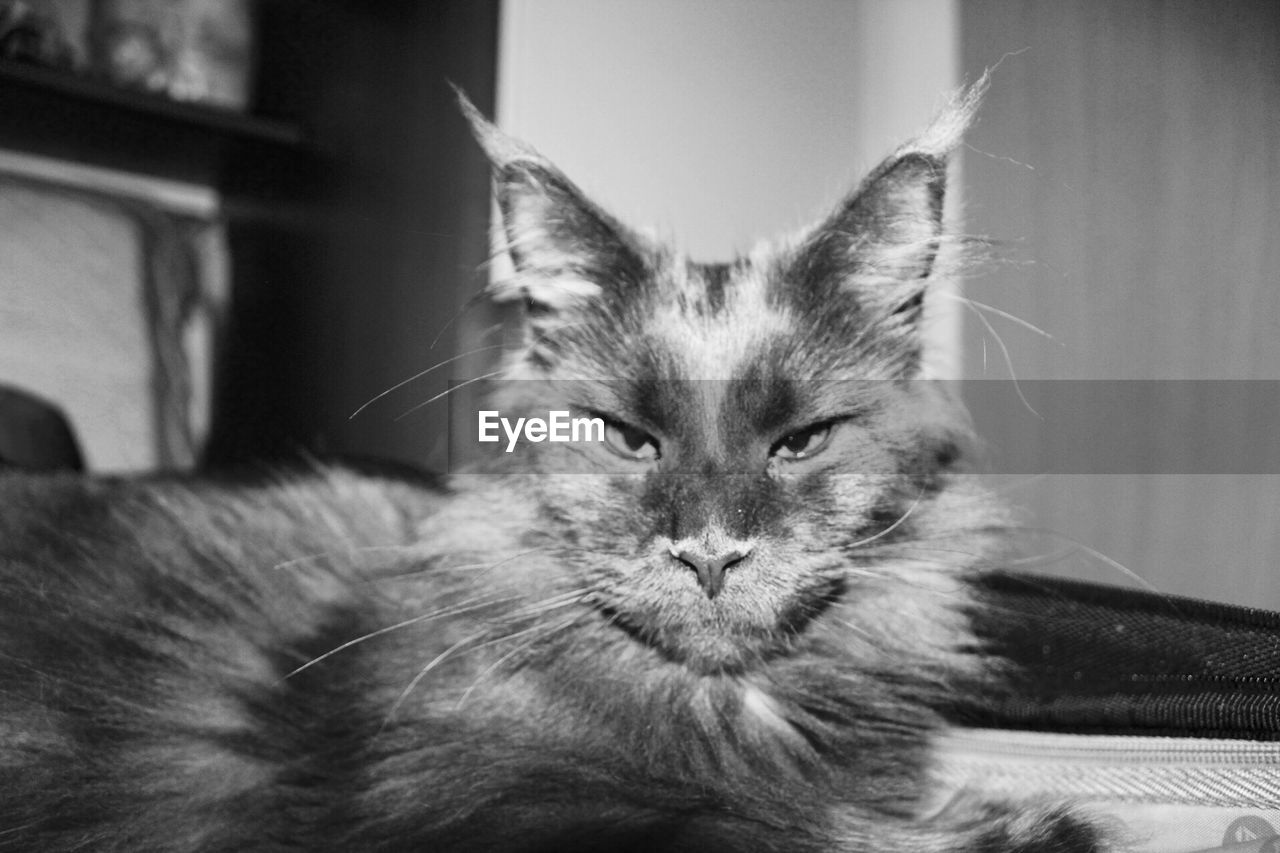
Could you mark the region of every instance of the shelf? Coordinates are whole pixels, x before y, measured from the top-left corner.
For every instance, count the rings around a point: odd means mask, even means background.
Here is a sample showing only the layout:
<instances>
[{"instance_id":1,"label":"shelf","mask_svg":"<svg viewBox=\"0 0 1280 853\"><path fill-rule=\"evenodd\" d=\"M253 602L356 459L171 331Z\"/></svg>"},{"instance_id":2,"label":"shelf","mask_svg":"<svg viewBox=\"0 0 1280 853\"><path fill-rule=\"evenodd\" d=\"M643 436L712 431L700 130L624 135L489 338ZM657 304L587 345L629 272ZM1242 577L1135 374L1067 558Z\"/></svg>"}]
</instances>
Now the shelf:
<instances>
[{"instance_id":1,"label":"shelf","mask_svg":"<svg viewBox=\"0 0 1280 853\"><path fill-rule=\"evenodd\" d=\"M159 95L125 89L70 73L0 60L0 148L172 180L220 188L238 179L234 172L252 163L253 181L259 187L285 183L313 157L307 135L300 125L277 119L252 116L217 107L174 101Z\"/></svg>"}]
</instances>

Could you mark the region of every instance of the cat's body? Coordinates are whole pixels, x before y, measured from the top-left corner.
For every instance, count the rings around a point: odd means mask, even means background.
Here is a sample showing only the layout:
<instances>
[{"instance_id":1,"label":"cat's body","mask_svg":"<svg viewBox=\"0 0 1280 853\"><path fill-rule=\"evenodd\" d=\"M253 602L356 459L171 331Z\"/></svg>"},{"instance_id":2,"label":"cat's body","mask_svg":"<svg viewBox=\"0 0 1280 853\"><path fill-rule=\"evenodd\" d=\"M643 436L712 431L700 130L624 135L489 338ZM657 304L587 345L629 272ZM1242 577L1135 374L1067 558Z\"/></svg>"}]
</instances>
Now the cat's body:
<instances>
[{"instance_id":1,"label":"cat's body","mask_svg":"<svg viewBox=\"0 0 1280 853\"><path fill-rule=\"evenodd\" d=\"M938 708L995 677L969 633L967 579L998 556L1001 512L958 468L965 419L918 371L920 296L940 250L943 159L971 103L881 166L826 222L789 244L725 266L695 265L623 229L538 156L473 117L494 162L518 276L498 291L527 300L532 336L511 361L494 405L512 413L560 408L604 417L608 440L595 446L532 445L512 471L482 470L443 487L329 468L252 484L0 479L0 850L824 850L935 853L1081 853L1101 849L1090 828L1056 809L960 803L938 812L928 781L928 747Z\"/></svg>"}]
</instances>

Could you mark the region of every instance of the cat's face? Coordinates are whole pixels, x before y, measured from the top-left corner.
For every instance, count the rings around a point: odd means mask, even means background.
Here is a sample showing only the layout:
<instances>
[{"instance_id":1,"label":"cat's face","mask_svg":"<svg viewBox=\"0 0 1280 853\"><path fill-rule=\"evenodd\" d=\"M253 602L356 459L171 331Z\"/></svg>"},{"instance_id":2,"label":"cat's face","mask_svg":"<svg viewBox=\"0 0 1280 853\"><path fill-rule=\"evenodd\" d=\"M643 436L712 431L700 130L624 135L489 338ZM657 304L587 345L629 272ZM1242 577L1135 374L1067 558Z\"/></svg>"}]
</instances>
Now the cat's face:
<instances>
[{"instance_id":1,"label":"cat's face","mask_svg":"<svg viewBox=\"0 0 1280 853\"><path fill-rule=\"evenodd\" d=\"M568 179L538 155L481 124L478 131L493 157L516 277L498 286L499 294L525 300L527 345L512 357L499 408L523 414L560 408L606 420L605 442L537 446L529 456L546 525L564 545L562 565L605 617L638 640L701 673L742 671L802 644L816 620L850 617L850 601L876 601L894 579L876 570L876 558L903 536L920 535L918 509L936 502L965 431L929 384L919 382L921 300L939 251L945 166L939 146L907 148L880 166L825 222L796 238L725 264L697 264L628 230L584 197Z\"/></svg>"}]
</instances>

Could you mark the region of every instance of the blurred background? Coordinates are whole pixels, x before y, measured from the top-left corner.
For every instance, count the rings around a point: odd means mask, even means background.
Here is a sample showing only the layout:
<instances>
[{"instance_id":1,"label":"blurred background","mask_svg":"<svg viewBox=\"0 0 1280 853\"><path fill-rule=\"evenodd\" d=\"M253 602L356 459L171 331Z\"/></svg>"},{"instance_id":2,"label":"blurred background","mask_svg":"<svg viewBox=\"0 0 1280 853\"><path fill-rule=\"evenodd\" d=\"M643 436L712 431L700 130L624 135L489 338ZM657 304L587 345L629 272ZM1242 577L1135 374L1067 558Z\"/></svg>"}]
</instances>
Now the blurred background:
<instances>
[{"instance_id":1,"label":"blurred background","mask_svg":"<svg viewBox=\"0 0 1280 853\"><path fill-rule=\"evenodd\" d=\"M139 471L342 453L444 469L449 407L435 396L490 369L504 335L502 317L475 298L489 275L491 205L487 170L452 100L450 80L508 131L527 139L624 220L652 225L700 259L722 259L819 216L873 164L927 122L955 87L993 68L990 92L959 159L951 200L958 229L994 240L991 261L928 307L934 375L993 380L1211 380L1265 393L1280 376L1280 10L1274 0L797 0L380 0L0 0L0 413L0 461L72 466L77 460L47 414L58 408L73 426L82 464L97 472ZM1205 426L1193 408L1220 398L1195 391L1182 417L1168 407L1128 412L1166 459L1195 461L1226 442L1237 461L1221 470L1187 463L1097 471L1046 462L1043 470L998 471L997 485L1045 535L1029 568L1280 610L1280 474L1274 447L1280 408L1256 405ZM1032 412L996 416L974 411L990 450L1039 448L1056 423ZM1107 447L1106 430L1085 440Z\"/></svg>"}]
</instances>

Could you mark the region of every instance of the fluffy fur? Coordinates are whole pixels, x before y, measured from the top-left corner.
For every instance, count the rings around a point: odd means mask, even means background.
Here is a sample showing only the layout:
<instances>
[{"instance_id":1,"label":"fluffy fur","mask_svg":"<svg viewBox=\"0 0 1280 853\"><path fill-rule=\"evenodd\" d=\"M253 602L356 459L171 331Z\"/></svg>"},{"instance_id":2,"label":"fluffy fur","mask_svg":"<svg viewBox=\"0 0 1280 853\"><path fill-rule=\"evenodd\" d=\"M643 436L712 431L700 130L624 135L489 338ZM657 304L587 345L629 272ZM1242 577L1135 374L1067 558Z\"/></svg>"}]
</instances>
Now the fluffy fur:
<instances>
[{"instance_id":1,"label":"fluffy fur","mask_svg":"<svg viewBox=\"0 0 1280 853\"><path fill-rule=\"evenodd\" d=\"M906 851L910 853L1081 853L1103 849L1093 830L1064 811L961 802L937 812L927 784L928 740L939 707L992 678L969 633L967 578L996 559L1001 513L960 469L968 433L963 413L919 375L921 299L928 281L942 274L945 159L973 109L978 91L965 93L930 131L885 161L827 219L797 237L719 266L693 263L629 230L591 202L546 159L469 113L492 160L516 274L493 295L525 301L529 336L507 362L495 407L517 416L561 407L607 420L605 445L534 444L510 466L479 469L444 486L335 468L244 483L0 478L0 850L471 850Z\"/></svg>"}]
</instances>

